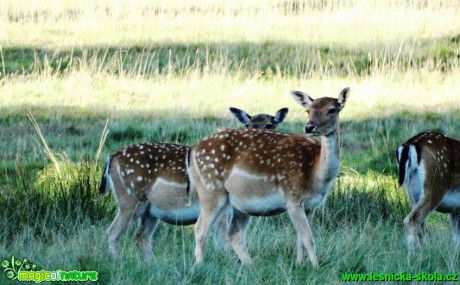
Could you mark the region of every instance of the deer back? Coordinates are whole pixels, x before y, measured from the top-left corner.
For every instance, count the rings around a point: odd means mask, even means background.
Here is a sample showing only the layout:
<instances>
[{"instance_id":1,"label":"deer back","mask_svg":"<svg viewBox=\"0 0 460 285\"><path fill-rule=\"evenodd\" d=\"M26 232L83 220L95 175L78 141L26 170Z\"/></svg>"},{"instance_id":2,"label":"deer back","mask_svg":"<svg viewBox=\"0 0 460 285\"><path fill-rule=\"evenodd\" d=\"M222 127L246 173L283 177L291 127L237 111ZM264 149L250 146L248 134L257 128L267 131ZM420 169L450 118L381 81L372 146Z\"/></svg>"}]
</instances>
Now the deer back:
<instances>
[{"instance_id":1,"label":"deer back","mask_svg":"<svg viewBox=\"0 0 460 285\"><path fill-rule=\"evenodd\" d=\"M186 159L189 151L189 147L181 145L171 144L164 144L142 143L128 146L114 153L110 159L109 172L112 176L117 175L123 187L117 187L114 189L126 189L126 194L135 196L141 201L147 200L148 193L159 179L185 186L189 184L188 178L186 174Z\"/></svg>"},{"instance_id":2,"label":"deer back","mask_svg":"<svg viewBox=\"0 0 460 285\"><path fill-rule=\"evenodd\" d=\"M260 130L223 130L205 138L194 147L191 153L194 162L200 170L200 181L207 185L218 184L222 186L229 177L233 174L256 176L273 186L288 189L294 189L307 183L314 175L321 148L320 142L315 138L309 138L299 135ZM264 187L253 189L244 189L248 192L253 191L264 191Z\"/></svg>"}]
</instances>

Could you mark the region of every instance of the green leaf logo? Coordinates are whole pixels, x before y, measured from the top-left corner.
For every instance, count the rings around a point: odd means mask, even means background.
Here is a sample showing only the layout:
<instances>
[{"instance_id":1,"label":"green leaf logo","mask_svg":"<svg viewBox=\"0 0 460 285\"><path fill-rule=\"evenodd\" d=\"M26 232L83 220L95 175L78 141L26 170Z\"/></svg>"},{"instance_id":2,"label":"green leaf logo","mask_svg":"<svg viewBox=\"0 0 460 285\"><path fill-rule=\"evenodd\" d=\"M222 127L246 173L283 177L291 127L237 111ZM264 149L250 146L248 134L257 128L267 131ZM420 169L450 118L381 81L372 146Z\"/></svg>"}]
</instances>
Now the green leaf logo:
<instances>
[{"instance_id":1,"label":"green leaf logo","mask_svg":"<svg viewBox=\"0 0 460 285\"><path fill-rule=\"evenodd\" d=\"M9 265L9 264L8 260L3 260L2 262L2 266L3 268L7 268Z\"/></svg>"},{"instance_id":2,"label":"green leaf logo","mask_svg":"<svg viewBox=\"0 0 460 285\"><path fill-rule=\"evenodd\" d=\"M12 255L11 260L5 259L1 262L1 265L3 269L4 267L3 273L6 274L7 278L11 279L12 280L16 280L18 277L18 273L21 271L29 271L35 268L37 266L31 262L26 258L21 259L17 259L13 256Z\"/></svg>"}]
</instances>

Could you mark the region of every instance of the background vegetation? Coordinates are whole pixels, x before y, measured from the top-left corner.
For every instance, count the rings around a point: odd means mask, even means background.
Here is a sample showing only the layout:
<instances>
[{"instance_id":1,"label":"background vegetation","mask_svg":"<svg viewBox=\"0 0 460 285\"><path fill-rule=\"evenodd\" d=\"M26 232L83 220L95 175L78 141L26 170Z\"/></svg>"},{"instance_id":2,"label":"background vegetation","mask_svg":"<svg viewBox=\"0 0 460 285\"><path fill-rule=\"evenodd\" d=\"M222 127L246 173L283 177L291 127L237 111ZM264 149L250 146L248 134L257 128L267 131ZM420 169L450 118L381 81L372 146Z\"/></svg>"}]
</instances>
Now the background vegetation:
<instances>
[{"instance_id":1,"label":"background vegetation","mask_svg":"<svg viewBox=\"0 0 460 285\"><path fill-rule=\"evenodd\" d=\"M101 284L176 284L341 283L341 273L394 272L416 273L421 272L458 273L460 254L452 249L450 226L446 215L436 214L428 219L428 245L409 257L405 246L402 220L409 210L404 190L397 189L394 149L409 137L423 130L439 130L451 136L460 137L460 5L458 1L337 0L193 1L136 1L4 0L0 4L0 207L0 257L25 257L44 269L99 270ZM158 226L153 243L157 262L146 263L131 240L132 231L122 245L123 257L113 260L108 257L105 231L116 213L114 197L95 202L102 167L108 154L125 145L141 141L170 142L191 145L217 128L239 127L228 111L229 106L239 107L251 113L275 113L281 106L291 108L286 121L279 129L300 134L307 115L288 95L291 89L304 90L314 97L335 96L345 86L351 86L351 97L341 116L342 168L335 187L324 206L316 212L313 228L321 268L313 269L309 262L297 267L294 262L295 233L286 214L270 218L254 218L248 233L248 246L254 259L254 266L240 266L234 253L216 250L209 244L204 267L193 266L193 227ZM107 120L109 133L100 153L98 148ZM43 135L43 141L34 128L31 118L35 119ZM1 284L9 284L4 275L0 275Z\"/></svg>"}]
</instances>

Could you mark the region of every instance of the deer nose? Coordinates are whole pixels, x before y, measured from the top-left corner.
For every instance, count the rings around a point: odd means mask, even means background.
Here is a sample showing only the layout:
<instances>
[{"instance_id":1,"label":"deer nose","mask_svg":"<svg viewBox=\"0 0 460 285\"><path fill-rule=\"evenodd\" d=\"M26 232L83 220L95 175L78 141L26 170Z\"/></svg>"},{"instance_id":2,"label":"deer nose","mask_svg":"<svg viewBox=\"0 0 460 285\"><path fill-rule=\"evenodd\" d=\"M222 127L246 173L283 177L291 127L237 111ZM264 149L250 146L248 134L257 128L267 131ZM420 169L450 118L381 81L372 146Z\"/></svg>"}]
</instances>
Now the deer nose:
<instances>
[{"instance_id":1,"label":"deer nose","mask_svg":"<svg viewBox=\"0 0 460 285\"><path fill-rule=\"evenodd\" d=\"M316 128L316 125L312 123L307 123L307 124L304 128L305 133L312 133L315 128Z\"/></svg>"}]
</instances>

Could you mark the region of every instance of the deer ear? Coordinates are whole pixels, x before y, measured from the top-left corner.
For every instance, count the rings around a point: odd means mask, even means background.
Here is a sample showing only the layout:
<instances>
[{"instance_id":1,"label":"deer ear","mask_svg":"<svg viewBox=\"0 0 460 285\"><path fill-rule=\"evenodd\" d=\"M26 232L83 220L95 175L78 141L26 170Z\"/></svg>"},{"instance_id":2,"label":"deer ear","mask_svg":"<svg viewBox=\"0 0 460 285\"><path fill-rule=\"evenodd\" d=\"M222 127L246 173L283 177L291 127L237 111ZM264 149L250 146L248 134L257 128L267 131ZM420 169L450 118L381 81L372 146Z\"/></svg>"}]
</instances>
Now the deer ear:
<instances>
[{"instance_id":1,"label":"deer ear","mask_svg":"<svg viewBox=\"0 0 460 285\"><path fill-rule=\"evenodd\" d=\"M307 94L303 92L294 90L290 92L291 95L297 103L303 106L304 108L309 109L314 100Z\"/></svg>"},{"instance_id":2,"label":"deer ear","mask_svg":"<svg viewBox=\"0 0 460 285\"><path fill-rule=\"evenodd\" d=\"M244 125L246 125L250 122L251 116L244 111L237 108L231 107L229 109L233 116Z\"/></svg>"},{"instance_id":3,"label":"deer ear","mask_svg":"<svg viewBox=\"0 0 460 285\"><path fill-rule=\"evenodd\" d=\"M343 108L349 97L350 89L349 87L345 87L340 93L338 98L338 102L340 107L340 110L343 109Z\"/></svg>"},{"instance_id":4,"label":"deer ear","mask_svg":"<svg viewBox=\"0 0 460 285\"><path fill-rule=\"evenodd\" d=\"M287 115L289 110L288 108L283 108L279 110L278 110L275 116L275 118L274 120L277 126L283 122Z\"/></svg>"}]
</instances>

